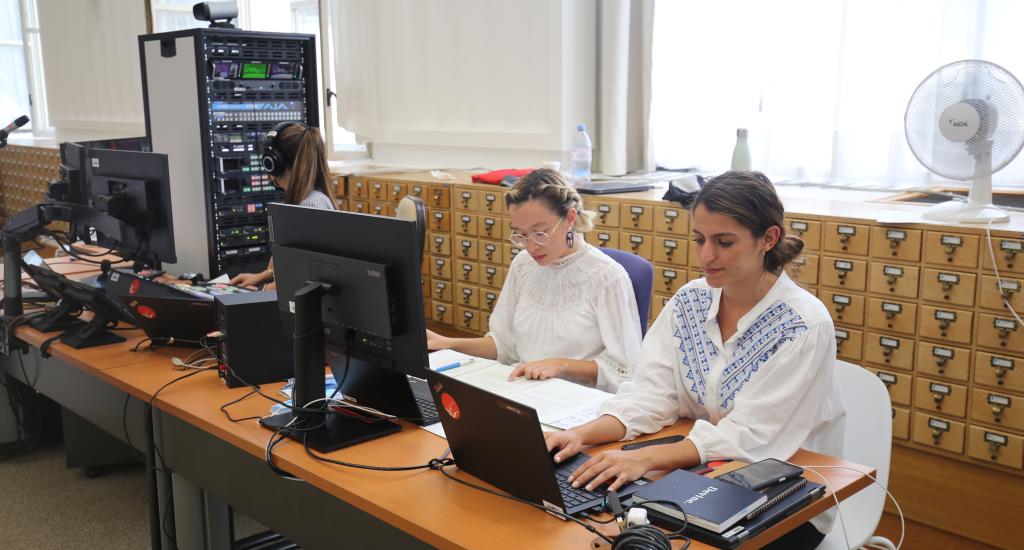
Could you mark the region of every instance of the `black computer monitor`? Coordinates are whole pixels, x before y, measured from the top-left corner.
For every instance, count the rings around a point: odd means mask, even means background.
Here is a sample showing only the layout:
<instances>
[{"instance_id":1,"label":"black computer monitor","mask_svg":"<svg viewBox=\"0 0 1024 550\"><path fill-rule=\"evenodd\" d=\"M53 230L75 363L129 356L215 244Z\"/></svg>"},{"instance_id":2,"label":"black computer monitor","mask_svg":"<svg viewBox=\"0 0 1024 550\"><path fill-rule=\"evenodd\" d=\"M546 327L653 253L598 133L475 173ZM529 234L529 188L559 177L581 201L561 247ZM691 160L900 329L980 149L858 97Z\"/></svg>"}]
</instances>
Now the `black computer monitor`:
<instances>
[{"instance_id":1,"label":"black computer monitor","mask_svg":"<svg viewBox=\"0 0 1024 550\"><path fill-rule=\"evenodd\" d=\"M111 325L118 322L133 323L133 317L124 307L99 289L87 284L73 280L52 270L48 267L23 263L22 267L46 292L59 296L60 300L56 308L30 323L32 327L45 332L60 330L65 332L60 337L61 342L78 349L125 341L125 338L110 331ZM71 315L86 309L91 310L94 315L87 321L75 319L69 320Z\"/></svg>"},{"instance_id":2,"label":"black computer monitor","mask_svg":"<svg viewBox=\"0 0 1024 550\"><path fill-rule=\"evenodd\" d=\"M59 145L60 157L60 170L61 180L66 186L64 199L70 202L88 206L90 193L88 182L86 177L87 147L80 143L64 142ZM70 228L69 233L73 241L91 242L91 237L87 224L77 221L69 222Z\"/></svg>"},{"instance_id":3,"label":"black computer monitor","mask_svg":"<svg viewBox=\"0 0 1024 550\"><path fill-rule=\"evenodd\" d=\"M119 240L97 230L96 243L113 249L123 256L135 260L139 263L156 267L161 262L177 262L172 223L172 210L167 156L163 154L120 150L87 149L86 177L88 181L89 203L93 208L123 222L128 228Z\"/></svg>"},{"instance_id":4,"label":"black computer monitor","mask_svg":"<svg viewBox=\"0 0 1024 550\"><path fill-rule=\"evenodd\" d=\"M326 361L341 386L340 392L354 401L400 418L419 420L423 419L407 375L424 378L428 365L421 279L421 237L415 221L365 214L324 210L280 204L269 205L270 232L279 305L286 334L296 335L295 352L296 383L294 401L297 407L324 396L323 366ZM301 340L317 329L315 320L323 323L323 351ZM303 318L309 295L317 295L314 305L321 312L318 319ZM290 421L288 417L263 423L275 430ZM315 441L310 445L325 450L343 445Z\"/></svg>"}]
</instances>

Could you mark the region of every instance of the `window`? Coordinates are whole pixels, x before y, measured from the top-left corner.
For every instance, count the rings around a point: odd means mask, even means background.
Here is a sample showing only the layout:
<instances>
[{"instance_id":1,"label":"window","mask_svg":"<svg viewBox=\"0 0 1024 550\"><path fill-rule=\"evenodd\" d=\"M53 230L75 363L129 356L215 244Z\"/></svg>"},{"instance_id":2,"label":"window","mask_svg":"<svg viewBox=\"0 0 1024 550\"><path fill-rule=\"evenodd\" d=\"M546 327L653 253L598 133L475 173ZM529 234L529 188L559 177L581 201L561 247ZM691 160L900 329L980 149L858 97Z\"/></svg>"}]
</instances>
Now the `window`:
<instances>
[{"instance_id":1,"label":"window","mask_svg":"<svg viewBox=\"0 0 1024 550\"><path fill-rule=\"evenodd\" d=\"M879 0L804 0L709 2L680 2L661 0L656 5L654 30L651 120L654 153L657 164L675 169L692 166L711 171L728 169L738 127L749 128L753 166L775 179L820 179L842 182L876 182L881 185L938 183L942 179L928 172L913 156L906 143L903 125L905 106L919 83L935 69L954 60L975 58L992 61L1024 79L1024 61L1020 58L1019 23L1024 15L1024 3L1008 1L989 2L908 0L896 3ZM1024 180L1024 161L1019 159L994 176L996 183L1007 185Z\"/></svg>"},{"instance_id":2,"label":"window","mask_svg":"<svg viewBox=\"0 0 1024 550\"><path fill-rule=\"evenodd\" d=\"M10 121L24 114L29 115L31 122L22 130L34 130L38 133L50 130L47 118L38 22L35 0L0 0L0 74L7 75L7 82L0 89L0 125L5 125Z\"/></svg>"},{"instance_id":3,"label":"window","mask_svg":"<svg viewBox=\"0 0 1024 550\"><path fill-rule=\"evenodd\" d=\"M246 30L311 34L316 36L318 68L330 67L329 71L321 70L318 80L321 84L321 91L334 87L333 66L329 59L325 59L321 29L320 4L318 0L238 0L239 15L235 22L235 26ZM196 21L193 17L191 10L195 0L153 0L151 13L154 33L208 26L207 22ZM338 125L331 99L330 106L321 103L322 110L320 123L329 152L333 158L345 158L362 157L366 156L366 147L356 143L355 135Z\"/></svg>"}]
</instances>

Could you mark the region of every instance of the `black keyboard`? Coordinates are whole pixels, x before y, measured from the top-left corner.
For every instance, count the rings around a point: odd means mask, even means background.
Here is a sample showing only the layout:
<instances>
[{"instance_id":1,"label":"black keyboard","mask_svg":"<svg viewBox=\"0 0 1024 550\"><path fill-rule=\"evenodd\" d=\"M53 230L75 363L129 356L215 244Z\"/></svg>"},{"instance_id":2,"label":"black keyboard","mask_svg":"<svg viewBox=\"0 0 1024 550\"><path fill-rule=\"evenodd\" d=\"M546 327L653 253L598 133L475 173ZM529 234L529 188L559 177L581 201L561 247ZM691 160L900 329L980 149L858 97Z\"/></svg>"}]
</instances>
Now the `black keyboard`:
<instances>
[{"instance_id":1,"label":"black keyboard","mask_svg":"<svg viewBox=\"0 0 1024 550\"><path fill-rule=\"evenodd\" d=\"M600 501L604 498L603 493L599 493L586 490L583 486L574 489L565 475L556 471L555 476L566 507L568 508L594 501Z\"/></svg>"},{"instance_id":2,"label":"black keyboard","mask_svg":"<svg viewBox=\"0 0 1024 550\"><path fill-rule=\"evenodd\" d=\"M424 424L431 424L439 422L439 418L437 409L433 400L424 398L417 395L415 398L418 408L423 419Z\"/></svg>"}]
</instances>

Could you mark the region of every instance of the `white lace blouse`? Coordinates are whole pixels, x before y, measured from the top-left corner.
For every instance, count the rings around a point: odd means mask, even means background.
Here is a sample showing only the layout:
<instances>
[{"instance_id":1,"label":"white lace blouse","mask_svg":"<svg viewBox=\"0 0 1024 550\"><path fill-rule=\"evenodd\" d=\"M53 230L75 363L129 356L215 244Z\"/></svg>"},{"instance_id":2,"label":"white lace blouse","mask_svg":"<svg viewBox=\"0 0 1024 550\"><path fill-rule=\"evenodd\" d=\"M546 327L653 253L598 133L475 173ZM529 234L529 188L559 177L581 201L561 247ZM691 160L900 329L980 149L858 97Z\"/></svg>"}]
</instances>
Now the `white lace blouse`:
<instances>
[{"instance_id":1,"label":"white lace blouse","mask_svg":"<svg viewBox=\"0 0 1024 550\"><path fill-rule=\"evenodd\" d=\"M496 344L498 361L509 365L555 357L594 361L598 364L596 388L615 393L621 382L629 379L640 350L641 336L637 306L630 280L623 267L598 249L579 239L582 246L579 250L546 266L540 266L525 251L514 258L491 317L488 335Z\"/></svg>"}]
</instances>

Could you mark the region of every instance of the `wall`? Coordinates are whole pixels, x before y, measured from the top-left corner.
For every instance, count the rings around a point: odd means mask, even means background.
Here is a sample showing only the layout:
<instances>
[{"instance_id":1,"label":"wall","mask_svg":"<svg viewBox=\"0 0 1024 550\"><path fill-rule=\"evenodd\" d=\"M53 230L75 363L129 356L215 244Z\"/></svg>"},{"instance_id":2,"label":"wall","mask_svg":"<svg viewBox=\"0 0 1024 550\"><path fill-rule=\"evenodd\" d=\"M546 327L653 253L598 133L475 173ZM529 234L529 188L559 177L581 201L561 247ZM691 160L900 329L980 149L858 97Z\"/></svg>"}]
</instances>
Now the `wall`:
<instances>
[{"instance_id":1,"label":"wall","mask_svg":"<svg viewBox=\"0 0 1024 550\"><path fill-rule=\"evenodd\" d=\"M379 162L431 167L534 166L545 160L564 160L578 121L592 125L595 119L596 31L596 2L577 0L523 0L515 2L496 0L383 0L365 5L357 0L336 0L334 25L339 41L334 53L337 72L341 77L342 124L373 141L373 158Z\"/></svg>"},{"instance_id":2,"label":"wall","mask_svg":"<svg viewBox=\"0 0 1024 550\"><path fill-rule=\"evenodd\" d=\"M50 120L58 133L69 130L102 130L119 132L123 135L143 135L145 131L137 36L146 33L145 2L138 0L38 0L38 8L46 86Z\"/></svg>"}]
</instances>

